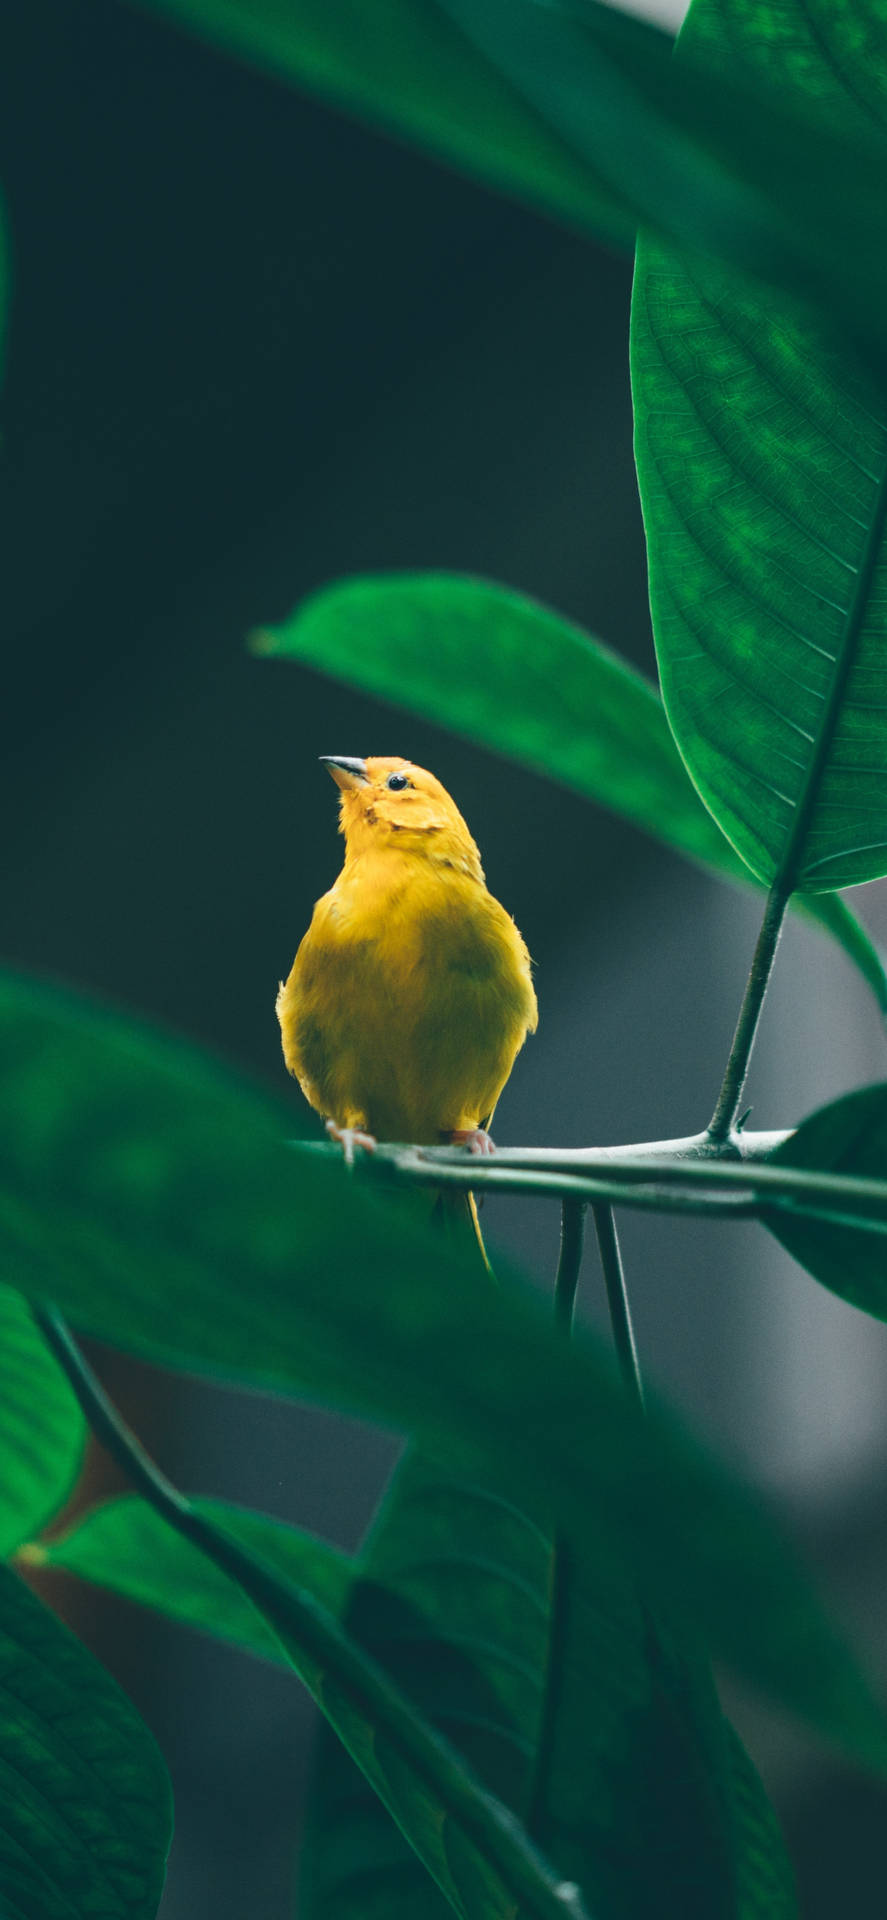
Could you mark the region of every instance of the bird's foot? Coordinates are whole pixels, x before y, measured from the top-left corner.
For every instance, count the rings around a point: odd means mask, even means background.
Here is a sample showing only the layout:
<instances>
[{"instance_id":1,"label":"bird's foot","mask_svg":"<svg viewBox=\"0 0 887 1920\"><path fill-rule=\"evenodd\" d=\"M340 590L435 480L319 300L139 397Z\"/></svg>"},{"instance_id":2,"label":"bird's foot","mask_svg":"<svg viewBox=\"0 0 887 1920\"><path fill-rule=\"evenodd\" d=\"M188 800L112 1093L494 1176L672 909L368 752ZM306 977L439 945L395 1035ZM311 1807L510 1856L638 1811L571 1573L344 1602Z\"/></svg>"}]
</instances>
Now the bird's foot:
<instances>
[{"instance_id":1,"label":"bird's foot","mask_svg":"<svg viewBox=\"0 0 887 1920\"><path fill-rule=\"evenodd\" d=\"M375 1151L377 1144L376 1138L367 1132L355 1128L341 1127L332 1119L328 1119L325 1124L328 1137L342 1146L345 1163L348 1167L353 1167L357 1148L370 1153Z\"/></svg>"},{"instance_id":2,"label":"bird's foot","mask_svg":"<svg viewBox=\"0 0 887 1920\"><path fill-rule=\"evenodd\" d=\"M488 1132L482 1128L473 1129L455 1129L449 1133L449 1143L455 1146L465 1146L472 1155L479 1156L489 1156L495 1153L495 1144Z\"/></svg>"}]
</instances>

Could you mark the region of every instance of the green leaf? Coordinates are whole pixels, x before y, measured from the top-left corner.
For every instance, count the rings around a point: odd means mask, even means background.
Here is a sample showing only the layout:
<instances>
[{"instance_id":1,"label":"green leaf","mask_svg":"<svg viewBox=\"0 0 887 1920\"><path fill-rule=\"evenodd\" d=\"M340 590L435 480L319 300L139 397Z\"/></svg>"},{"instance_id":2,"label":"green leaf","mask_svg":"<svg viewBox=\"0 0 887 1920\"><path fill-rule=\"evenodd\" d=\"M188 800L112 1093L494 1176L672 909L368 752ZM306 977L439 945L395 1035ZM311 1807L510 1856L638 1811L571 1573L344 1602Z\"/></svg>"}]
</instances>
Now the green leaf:
<instances>
[{"instance_id":1,"label":"green leaf","mask_svg":"<svg viewBox=\"0 0 887 1920\"><path fill-rule=\"evenodd\" d=\"M79 1517L69 1529L47 1541L29 1545L20 1557L26 1565L57 1567L159 1611L170 1618L277 1663L287 1664L279 1639L239 1588L193 1545L174 1532L140 1497L125 1495L100 1504ZM298 1586L309 1588L319 1603L336 1616L342 1611L352 1568L346 1556L319 1539L277 1519L220 1501L200 1500L193 1505L244 1546L255 1551Z\"/></svg>"},{"instance_id":2,"label":"green leaf","mask_svg":"<svg viewBox=\"0 0 887 1920\"><path fill-rule=\"evenodd\" d=\"M521 1817L526 1813L539 1728L546 1643L550 1542L511 1505L482 1490L455 1486L412 1454L399 1467L363 1554L345 1617L347 1629L384 1666L427 1719L464 1754L485 1786ZM336 1740L321 1736L311 1832L306 1847L301 1906L320 1920L399 1920L420 1912L425 1920L450 1911L444 1896L429 1886L425 1872Z\"/></svg>"},{"instance_id":3,"label":"green leaf","mask_svg":"<svg viewBox=\"0 0 887 1920\"><path fill-rule=\"evenodd\" d=\"M441 0L442 7L513 86L515 92L590 170L613 186L633 210L638 225L680 245L688 255L720 259L841 317L882 367L887 286L884 264L883 132L866 111L883 77L883 59L870 57L875 36L858 32L851 13L838 22L839 60L868 61L867 100L853 121L835 122L820 100L784 84L774 52L782 32L788 60L795 49L779 9L773 9L758 38L758 59L752 69L725 61L717 33L681 36L681 62L671 60L674 43L650 24L593 0ZM725 9L737 13L740 31L754 32L760 15L724 0Z\"/></svg>"},{"instance_id":4,"label":"green leaf","mask_svg":"<svg viewBox=\"0 0 887 1920\"><path fill-rule=\"evenodd\" d=\"M793 1914L792 1877L772 1813L749 1761L723 1720L707 1678L688 1687L686 1664L672 1656L668 1671L631 1585L601 1538L552 1612L552 1542L512 1506L478 1485L459 1484L413 1454L400 1468L370 1538L347 1614L349 1627L468 1758L481 1777L532 1829L561 1872L582 1886L592 1913L636 1919L660 1911L663 1877L675 1912L769 1920ZM334 1920L397 1920L440 1913L421 1870L335 1741L321 1739L313 1824L306 1850L303 1895L307 1913ZM733 1757L743 1771L741 1793L734 1784Z\"/></svg>"},{"instance_id":5,"label":"green leaf","mask_svg":"<svg viewBox=\"0 0 887 1920\"><path fill-rule=\"evenodd\" d=\"M466 1773L457 1756L418 1719L406 1698L388 1686L383 1673L342 1633L326 1602L342 1607L344 1562L309 1540L296 1541L293 1531L217 1503L190 1503L190 1524L200 1523L204 1551L214 1557L215 1583L202 1574L177 1534L174 1546L160 1540L160 1580L144 1565L153 1530L115 1504L86 1524L86 1541L73 1539L73 1557L82 1570L97 1570L104 1583L198 1623L217 1597L224 1630L255 1652L268 1653L274 1642L299 1674L375 1790L398 1821L430 1873L446 1890L458 1912L474 1911L472 1890L481 1889L480 1913L492 1920L521 1913L528 1920L559 1920L565 1910L559 1883L496 1802ZM260 1616L247 1623L251 1600L275 1633L257 1633ZM138 1558L134 1578L124 1559L131 1539ZM577 1920L585 1920L579 1898L568 1903ZM182 1574L185 1591L175 1592Z\"/></svg>"},{"instance_id":6,"label":"green leaf","mask_svg":"<svg viewBox=\"0 0 887 1920\"><path fill-rule=\"evenodd\" d=\"M162 1757L135 1709L101 1666L8 1568L0 1568L0 1778L4 1810L0 1830L0 1906L12 1920L155 1920L172 1829L171 1790Z\"/></svg>"},{"instance_id":7,"label":"green leaf","mask_svg":"<svg viewBox=\"0 0 887 1920\"><path fill-rule=\"evenodd\" d=\"M634 221L618 192L567 149L432 0L371 0L369 5L349 0L142 0L143 8L170 17L196 33L259 66L305 86L375 124L403 135L496 187L501 187L576 224L587 225L628 246L633 239Z\"/></svg>"},{"instance_id":8,"label":"green leaf","mask_svg":"<svg viewBox=\"0 0 887 1920\"><path fill-rule=\"evenodd\" d=\"M529 0L327 0L141 0L144 6L429 148L488 182L620 244L629 245L639 222L694 249L717 254L805 296L822 299L880 356L887 313L887 225L879 183L884 151L868 124L850 141L816 117L800 113L794 96L758 72L746 87L706 58L674 68L670 36L609 6Z\"/></svg>"},{"instance_id":9,"label":"green leaf","mask_svg":"<svg viewBox=\"0 0 887 1920\"><path fill-rule=\"evenodd\" d=\"M885 646L884 518L887 511L887 413L882 392L855 364L792 311L711 267L703 268L649 238L639 246L631 329L637 458L649 553L651 600L665 706L682 755L702 796L739 852L762 879L812 892L876 878L887 871L887 650ZM884 65L848 10L814 23L799 0L735 10L731 0L695 0L685 42L754 84L762 70L849 134L885 115Z\"/></svg>"},{"instance_id":10,"label":"green leaf","mask_svg":"<svg viewBox=\"0 0 887 1920\"><path fill-rule=\"evenodd\" d=\"M348 1626L440 1730L464 1753L485 1785L519 1812L525 1812L536 1764L547 1638L551 1543L510 1505L480 1489L459 1487L414 1457L400 1469L368 1549L358 1564L295 1528L222 1502L199 1501L195 1507L339 1617L357 1566L361 1573L348 1608ZM582 1809L581 1856L574 1876L590 1889L606 1869L628 1890L639 1867L652 1878L662 1863L637 1802L642 1756L653 1789L649 1811L658 1815L674 1892L681 1863L668 1822L680 1801L667 1776L651 1767L649 1721L639 1719L647 1668L646 1644L631 1644L635 1605L619 1587L619 1607L600 1614L602 1592L595 1555L596 1634L582 1633L583 1693L570 1695L576 1746L563 1756L570 1788L566 1806L593 1787L598 1805ZM278 1663L286 1658L278 1638L237 1586L139 1499L126 1495L91 1510L62 1535L26 1552L27 1563L61 1568ZM423 1912L444 1897L431 1891L425 1870L332 1734L322 1748L325 1794L309 1854L318 1911L333 1920L353 1909L367 1917L373 1900L390 1920L422 1890ZM757 1878L766 1873L767 1920L792 1909L778 1904L790 1883L774 1821L751 1765L736 1746L747 1776L736 1848L739 1869ZM671 1733L672 1704L663 1725L657 1713L659 1747L668 1738L670 1772L682 1754ZM626 1787L621 1803L608 1771L625 1749ZM704 1888L698 1833L693 1829L693 1887ZM753 1820L754 1845L744 1844L745 1827ZM621 1829L627 1857L617 1853ZM615 1591L612 1565L605 1588Z\"/></svg>"},{"instance_id":11,"label":"green leaf","mask_svg":"<svg viewBox=\"0 0 887 1920\"><path fill-rule=\"evenodd\" d=\"M28 1303L9 1287L0 1286L0 1559L7 1556L54 1515L72 1490L82 1459L86 1425L69 1385L36 1330Z\"/></svg>"},{"instance_id":12,"label":"green leaf","mask_svg":"<svg viewBox=\"0 0 887 1920\"><path fill-rule=\"evenodd\" d=\"M472 577L425 573L358 578L328 587L305 601L281 627L259 630L250 644L263 657L294 659L414 712L500 753L619 813L669 846L726 878L751 883L755 879L701 802L686 773L654 687L596 639L523 594ZM887 1011L887 978L882 957L846 905L831 895L806 901L806 911L841 942Z\"/></svg>"},{"instance_id":13,"label":"green leaf","mask_svg":"<svg viewBox=\"0 0 887 1920\"><path fill-rule=\"evenodd\" d=\"M557 1522L577 1556L589 1550L589 1510L659 1605L686 1617L710 1645L787 1704L880 1766L887 1761L886 1720L758 1502L661 1414L641 1423L628 1405L607 1353L587 1334L567 1348L532 1289L485 1287L472 1257L415 1225L412 1208L383 1205L339 1164L281 1148L290 1109L276 1106L189 1050L37 985L6 977L0 984L0 1041L6 1094L0 1117L0 1248L23 1289L57 1305L85 1330L154 1359L244 1384L306 1394L414 1433L446 1467L513 1497L544 1530Z\"/></svg>"},{"instance_id":14,"label":"green leaf","mask_svg":"<svg viewBox=\"0 0 887 1920\"><path fill-rule=\"evenodd\" d=\"M800 1214L790 1197L761 1213L770 1229L804 1267L834 1293L882 1320L887 1318L887 1218L872 1218L865 1226L836 1214L836 1203L823 1195L823 1218ZM861 1089L816 1111L769 1157L768 1164L883 1180L887 1162L887 1083Z\"/></svg>"}]
</instances>

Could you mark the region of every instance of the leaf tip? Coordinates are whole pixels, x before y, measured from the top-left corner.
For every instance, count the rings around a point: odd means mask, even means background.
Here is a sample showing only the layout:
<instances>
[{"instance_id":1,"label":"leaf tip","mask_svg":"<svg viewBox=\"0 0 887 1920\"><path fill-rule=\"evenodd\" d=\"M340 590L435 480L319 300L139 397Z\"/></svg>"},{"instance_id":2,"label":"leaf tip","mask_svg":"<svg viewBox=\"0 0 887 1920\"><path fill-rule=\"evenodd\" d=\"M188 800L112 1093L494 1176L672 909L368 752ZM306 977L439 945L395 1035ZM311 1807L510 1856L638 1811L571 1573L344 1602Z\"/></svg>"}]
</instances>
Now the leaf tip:
<instances>
[{"instance_id":1,"label":"leaf tip","mask_svg":"<svg viewBox=\"0 0 887 1920\"><path fill-rule=\"evenodd\" d=\"M12 1556L13 1564L25 1569L30 1570L41 1568L49 1564L50 1555L47 1549L37 1542L27 1542L20 1546Z\"/></svg>"},{"instance_id":2,"label":"leaf tip","mask_svg":"<svg viewBox=\"0 0 887 1920\"><path fill-rule=\"evenodd\" d=\"M278 643L276 634L272 629L256 628L249 633L246 642L247 650L252 656L261 658L272 656L278 651Z\"/></svg>"}]
</instances>

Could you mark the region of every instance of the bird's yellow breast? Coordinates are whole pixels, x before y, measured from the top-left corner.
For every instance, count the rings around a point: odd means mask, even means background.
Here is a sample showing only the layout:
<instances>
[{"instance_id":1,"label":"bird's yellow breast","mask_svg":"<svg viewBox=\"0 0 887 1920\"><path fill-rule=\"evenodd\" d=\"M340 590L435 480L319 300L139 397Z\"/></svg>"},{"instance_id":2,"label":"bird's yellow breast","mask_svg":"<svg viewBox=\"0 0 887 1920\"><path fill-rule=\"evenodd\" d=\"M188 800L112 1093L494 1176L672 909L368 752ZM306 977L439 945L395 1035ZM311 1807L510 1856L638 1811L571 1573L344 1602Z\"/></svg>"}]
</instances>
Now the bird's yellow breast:
<instances>
[{"instance_id":1,"label":"bird's yellow breast","mask_svg":"<svg viewBox=\"0 0 887 1920\"><path fill-rule=\"evenodd\" d=\"M381 1139L434 1142L453 1129L473 1129L489 1118L527 1032L536 1028L537 1012L527 949L511 918L475 874L442 860L387 848L348 862L334 887L320 900L277 1003L286 1061L312 1105L343 1127L364 1127Z\"/></svg>"}]
</instances>

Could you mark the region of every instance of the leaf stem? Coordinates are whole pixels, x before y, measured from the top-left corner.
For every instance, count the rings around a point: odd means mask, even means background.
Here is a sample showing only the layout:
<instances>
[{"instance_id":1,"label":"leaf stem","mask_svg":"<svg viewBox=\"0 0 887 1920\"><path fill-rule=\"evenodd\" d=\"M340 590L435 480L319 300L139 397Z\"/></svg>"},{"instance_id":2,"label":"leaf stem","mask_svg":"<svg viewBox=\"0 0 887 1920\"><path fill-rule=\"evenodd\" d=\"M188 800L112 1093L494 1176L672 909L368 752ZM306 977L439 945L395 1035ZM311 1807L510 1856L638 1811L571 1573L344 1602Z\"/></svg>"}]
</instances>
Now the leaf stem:
<instances>
[{"instance_id":1,"label":"leaf stem","mask_svg":"<svg viewBox=\"0 0 887 1920\"><path fill-rule=\"evenodd\" d=\"M733 1133L762 1009L773 966L790 894L783 885L776 883L770 890L717 1103L708 1130L708 1139L717 1145L727 1142Z\"/></svg>"},{"instance_id":2,"label":"leaf stem","mask_svg":"<svg viewBox=\"0 0 887 1920\"><path fill-rule=\"evenodd\" d=\"M584 1200L563 1198L561 1210L561 1233L559 1258L554 1291L554 1314L556 1323L568 1337L571 1330L578 1282L583 1252L586 1204Z\"/></svg>"},{"instance_id":3,"label":"leaf stem","mask_svg":"<svg viewBox=\"0 0 887 1920\"><path fill-rule=\"evenodd\" d=\"M568 1546L562 1531L554 1529L551 1546L548 1604L548 1628L541 1709L534 1771L526 1819L527 1831L544 1845L547 1837L548 1783L564 1685L564 1651L572 1570ZM553 1302L555 1323L566 1339L570 1338L583 1249L586 1202L565 1198L562 1203L560 1247Z\"/></svg>"},{"instance_id":4,"label":"leaf stem","mask_svg":"<svg viewBox=\"0 0 887 1920\"><path fill-rule=\"evenodd\" d=\"M61 1315L53 1306L32 1306L35 1322L66 1375L97 1438L152 1507L177 1531L239 1585L275 1629L290 1661L347 1745L331 1706L330 1692L346 1701L345 1723L355 1711L391 1744L392 1749L461 1828L487 1865L500 1875L510 1899L540 1920L588 1920L578 1889L554 1876L506 1808L478 1783L450 1744L425 1722L380 1666L356 1645L312 1595L291 1585L258 1555L240 1545L197 1510L156 1465L116 1409L87 1362ZM380 1779L362 1768L396 1820L398 1815ZM434 1872L428 1859L420 1856L429 1872ZM298 1648L301 1666L291 1648Z\"/></svg>"},{"instance_id":5,"label":"leaf stem","mask_svg":"<svg viewBox=\"0 0 887 1920\"><path fill-rule=\"evenodd\" d=\"M644 1409L644 1395L624 1272L612 1208L610 1204L598 1202L592 1204L592 1212L606 1289L614 1342L621 1372L627 1388L642 1413Z\"/></svg>"}]
</instances>

